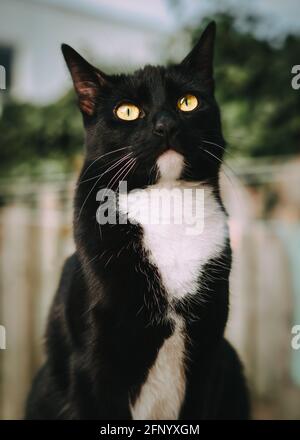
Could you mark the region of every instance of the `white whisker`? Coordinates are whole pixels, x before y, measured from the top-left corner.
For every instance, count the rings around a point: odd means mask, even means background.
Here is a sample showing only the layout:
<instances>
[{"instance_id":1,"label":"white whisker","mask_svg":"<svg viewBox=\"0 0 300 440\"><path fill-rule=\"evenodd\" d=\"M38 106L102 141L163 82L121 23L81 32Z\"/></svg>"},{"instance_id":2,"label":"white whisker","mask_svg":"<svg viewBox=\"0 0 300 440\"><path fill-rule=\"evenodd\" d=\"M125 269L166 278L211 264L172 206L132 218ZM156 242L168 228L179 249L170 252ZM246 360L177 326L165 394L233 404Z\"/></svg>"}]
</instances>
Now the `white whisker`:
<instances>
[{"instance_id":1,"label":"white whisker","mask_svg":"<svg viewBox=\"0 0 300 440\"><path fill-rule=\"evenodd\" d=\"M128 158L132 153L131 152L129 153L118 160L117 164L115 164L107 169L104 173L103 172L94 184L86 197L82 205L78 215L78 218L80 218L80 216L85 205L89 197L96 186L102 177L108 172L113 169L118 165Z\"/></svg>"},{"instance_id":2,"label":"white whisker","mask_svg":"<svg viewBox=\"0 0 300 440\"><path fill-rule=\"evenodd\" d=\"M106 153L95 159L87 168L84 172L82 176L80 177L83 177L94 163L106 156L110 155L117 152L121 151L125 149L127 149L131 146L125 146L127 147L123 147Z\"/></svg>"}]
</instances>

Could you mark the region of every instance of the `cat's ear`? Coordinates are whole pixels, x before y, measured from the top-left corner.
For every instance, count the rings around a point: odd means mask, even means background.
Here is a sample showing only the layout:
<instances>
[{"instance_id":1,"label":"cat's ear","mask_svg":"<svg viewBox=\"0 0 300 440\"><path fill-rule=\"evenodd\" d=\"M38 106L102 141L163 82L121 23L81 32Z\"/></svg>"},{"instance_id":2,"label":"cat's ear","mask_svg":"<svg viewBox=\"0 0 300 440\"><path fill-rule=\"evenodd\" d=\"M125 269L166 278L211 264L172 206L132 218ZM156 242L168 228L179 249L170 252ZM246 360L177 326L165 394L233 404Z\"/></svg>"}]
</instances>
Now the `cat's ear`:
<instances>
[{"instance_id":1,"label":"cat's ear","mask_svg":"<svg viewBox=\"0 0 300 440\"><path fill-rule=\"evenodd\" d=\"M203 79L209 83L213 84L213 63L214 47L216 32L216 23L212 20L207 26L203 32L199 40L191 51L184 59L181 64L190 69L197 70L202 75Z\"/></svg>"},{"instance_id":2,"label":"cat's ear","mask_svg":"<svg viewBox=\"0 0 300 440\"><path fill-rule=\"evenodd\" d=\"M71 74L75 90L79 99L79 106L83 114L90 116L95 114L97 100L101 87L108 82L108 77L98 69L93 66L89 63L71 47L65 44L62 44L61 49L66 62Z\"/></svg>"}]
</instances>

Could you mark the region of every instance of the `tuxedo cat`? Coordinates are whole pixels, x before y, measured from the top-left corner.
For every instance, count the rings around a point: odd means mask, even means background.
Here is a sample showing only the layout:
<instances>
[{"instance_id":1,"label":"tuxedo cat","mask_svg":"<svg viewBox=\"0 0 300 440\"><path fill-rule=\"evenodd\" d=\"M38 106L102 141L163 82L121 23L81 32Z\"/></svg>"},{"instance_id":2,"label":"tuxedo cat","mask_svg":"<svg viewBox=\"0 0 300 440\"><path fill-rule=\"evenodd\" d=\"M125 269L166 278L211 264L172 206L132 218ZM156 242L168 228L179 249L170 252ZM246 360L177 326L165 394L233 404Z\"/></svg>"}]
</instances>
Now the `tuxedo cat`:
<instances>
[{"instance_id":1,"label":"tuxedo cat","mask_svg":"<svg viewBox=\"0 0 300 440\"><path fill-rule=\"evenodd\" d=\"M74 207L74 232L76 251L65 263L58 290L51 308L46 335L46 360L35 379L28 399L26 417L32 419L243 419L249 418L248 393L239 359L235 351L223 337L228 314L229 278L231 263L231 254L226 213L221 201L219 187L219 172L225 147L221 126L219 109L214 96L213 59L215 24L210 23L197 44L181 63L167 67L149 65L129 75L108 75L91 65L69 46L63 45L62 50L73 79L85 128L85 161L77 185ZM126 182L128 192L118 195L116 206L106 205L115 212L117 222L99 222L99 210L107 200L96 198L100 189L117 191L120 181ZM180 209L186 190L192 190L192 196L185 205L181 221L172 222L174 215L165 216L162 212L171 195L175 211ZM162 205L149 209L149 194L160 191ZM203 210L195 216L193 205L198 197L203 197ZM189 230L193 218L199 220L200 230ZM156 222L151 222L145 213L155 209Z\"/></svg>"}]
</instances>

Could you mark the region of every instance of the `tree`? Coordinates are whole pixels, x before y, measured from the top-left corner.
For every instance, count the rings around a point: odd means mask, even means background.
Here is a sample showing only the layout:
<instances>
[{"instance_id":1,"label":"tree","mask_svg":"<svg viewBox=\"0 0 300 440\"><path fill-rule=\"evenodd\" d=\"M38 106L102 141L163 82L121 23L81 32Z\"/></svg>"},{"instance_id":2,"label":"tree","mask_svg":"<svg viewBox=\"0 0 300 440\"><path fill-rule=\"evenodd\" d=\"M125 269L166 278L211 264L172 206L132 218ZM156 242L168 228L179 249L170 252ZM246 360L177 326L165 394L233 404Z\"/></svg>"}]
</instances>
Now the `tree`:
<instances>
[{"instance_id":1,"label":"tree","mask_svg":"<svg viewBox=\"0 0 300 440\"><path fill-rule=\"evenodd\" d=\"M216 50L215 69L217 96L222 108L223 121L225 134L233 152L237 152L244 156L266 156L300 153L300 91L294 90L291 85L292 76L291 72L292 66L300 63L300 36L290 35L284 40L281 46L273 46L270 42L257 39L253 33L239 31L234 25L235 21L234 17L227 14L217 14L216 19L218 27ZM202 23L200 27L191 30L193 43L197 40L203 28ZM250 16L248 28L255 25L256 18Z\"/></svg>"},{"instance_id":2,"label":"tree","mask_svg":"<svg viewBox=\"0 0 300 440\"><path fill-rule=\"evenodd\" d=\"M56 159L67 168L71 161L70 160L76 153L82 149L83 143L83 133L81 117L76 104L76 99L72 91L55 103L42 107L35 106L31 104L23 103L17 103L8 101L4 107L2 115L0 119L0 168L2 173L17 165L25 164L32 166L41 159Z\"/></svg>"}]
</instances>

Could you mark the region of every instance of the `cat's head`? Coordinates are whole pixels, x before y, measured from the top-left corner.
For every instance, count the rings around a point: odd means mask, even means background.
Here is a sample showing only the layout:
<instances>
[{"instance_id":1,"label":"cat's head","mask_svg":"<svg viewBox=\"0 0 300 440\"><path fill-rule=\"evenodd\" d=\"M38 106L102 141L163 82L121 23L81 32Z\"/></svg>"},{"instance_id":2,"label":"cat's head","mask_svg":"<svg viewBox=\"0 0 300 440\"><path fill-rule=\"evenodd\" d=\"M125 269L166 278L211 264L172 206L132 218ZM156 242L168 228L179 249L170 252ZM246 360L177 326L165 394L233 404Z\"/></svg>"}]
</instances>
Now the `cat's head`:
<instances>
[{"instance_id":1,"label":"cat's head","mask_svg":"<svg viewBox=\"0 0 300 440\"><path fill-rule=\"evenodd\" d=\"M89 169L88 175L99 174L100 178L99 187L108 184L113 179L114 186L120 180L128 180L132 187L142 187L161 179L208 180L214 181L217 177L225 145L221 130L219 109L214 96L213 57L215 34L215 23L209 23L197 44L181 63L166 67L156 66L147 66L131 74L108 75L91 65L69 46L62 46L64 56L71 73L86 131L86 159L84 169Z\"/></svg>"}]
</instances>

